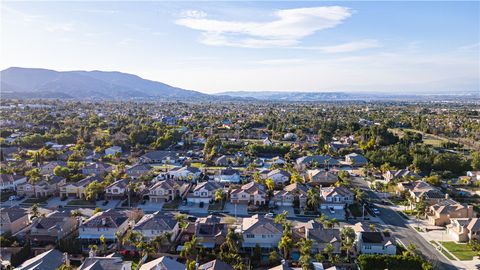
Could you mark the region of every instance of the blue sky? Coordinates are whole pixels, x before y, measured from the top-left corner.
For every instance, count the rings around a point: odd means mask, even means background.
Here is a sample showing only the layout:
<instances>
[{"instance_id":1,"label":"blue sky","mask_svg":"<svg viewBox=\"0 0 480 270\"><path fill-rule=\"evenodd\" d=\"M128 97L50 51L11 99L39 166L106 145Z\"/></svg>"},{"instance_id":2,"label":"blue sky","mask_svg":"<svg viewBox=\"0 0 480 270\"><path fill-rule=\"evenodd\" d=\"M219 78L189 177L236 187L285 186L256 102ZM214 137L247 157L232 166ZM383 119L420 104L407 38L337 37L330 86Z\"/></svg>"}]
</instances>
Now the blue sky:
<instances>
[{"instance_id":1,"label":"blue sky","mask_svg":"<svg viewBox=\"0 0 480 270\"><path fill-rule=\"evenodd\" d=\"M164 82L175 86L207 92L217 92L231 90L421 92L479 90L480 72L480 2L396 2L384 1L364 2L354 1L330 2L324 1L296 2L247 2L243 1L211 2L10 2L1 1L1 69L13 66L49 68L59 70L114 70L136 74L145 78Z\"/></svg>"}]
</instances>

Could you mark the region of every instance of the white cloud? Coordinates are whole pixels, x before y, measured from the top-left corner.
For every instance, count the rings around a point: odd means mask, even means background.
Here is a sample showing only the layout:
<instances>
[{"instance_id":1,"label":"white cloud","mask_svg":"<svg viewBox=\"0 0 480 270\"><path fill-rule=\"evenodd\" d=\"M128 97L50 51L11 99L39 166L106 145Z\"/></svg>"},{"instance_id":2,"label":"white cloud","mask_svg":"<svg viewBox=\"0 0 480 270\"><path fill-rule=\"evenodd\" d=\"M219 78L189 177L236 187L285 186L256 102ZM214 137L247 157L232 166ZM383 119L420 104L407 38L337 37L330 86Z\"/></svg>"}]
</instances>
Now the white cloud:
<instances>
[{"instance_id":1,"label":"white cloud","mask_svg":"<svg viewBox=\"0 0 480 270\"><path fill-rule=\"evenodd\" d=\"M203 18L207 16L208 15L204 12L199 10L182 10L180 14L181 17L190 18Z\"/></svg>"},{"instance_id":2,"label":"white cloud","mask_svg":"<svg viewBox=\"0 0 480 270\"><path fill-rule=\"evenodd\" d=\"M381 44L376 40L360 40L362 41L357 41L349 42L341 44L329 46L322 46L314 47L316 46L306 47L298 47L296 48L302 49L306 49L317 50L321 51L325 53L339 53L352 52L361 50L381 47Z\"/></svg>"},{"instance_id":3,"label":"white cloud","mask_svg":"<svg viewBox=\"0 0 480 270\"><path fill-rule=\"evenodd\" d=\"M183 17L175 21L178 24L202 32L201 42L207 45L220 46L230 46L256 48L275 47L286 47L300 44L301 39L311 35L318 31L335 27L346 19L351 16L352 12L349 8L338 6L328 6L324 7L301 8L280 10L273 13L276 19L264 22L252 21L233 21L208 19L206 13L201 11L192 11L182 12Z\"/></svg>"}]
</instances>

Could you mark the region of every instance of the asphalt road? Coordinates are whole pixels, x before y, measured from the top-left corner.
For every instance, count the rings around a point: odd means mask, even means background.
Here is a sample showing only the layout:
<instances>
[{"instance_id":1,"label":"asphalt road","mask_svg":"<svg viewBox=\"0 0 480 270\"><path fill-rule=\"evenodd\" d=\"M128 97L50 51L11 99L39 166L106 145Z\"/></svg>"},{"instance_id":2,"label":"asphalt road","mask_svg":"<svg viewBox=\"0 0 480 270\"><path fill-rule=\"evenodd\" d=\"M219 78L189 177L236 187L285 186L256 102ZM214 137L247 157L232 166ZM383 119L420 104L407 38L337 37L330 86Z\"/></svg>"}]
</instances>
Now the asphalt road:
<instances>
[{"instance_id":1,"label":"asphalt road","mask_svg":"<svg viewBox=\"0 0 480 270\"><path fill-rule=\"evenodd\" d=\"M396 238L400 240L405 245L412 243L430 260L435 270L457 270L458 268L453 265L430 244L413 229L408 225L406 220L395 211L385 205L376 204L376 208L381 212L378 216L386 224L385 227L395 234ZM382 201L369 187L367 182L360 177L355 177L352 181L352 185L361 188L372 201Z\"/></svg>"}]
</instances>

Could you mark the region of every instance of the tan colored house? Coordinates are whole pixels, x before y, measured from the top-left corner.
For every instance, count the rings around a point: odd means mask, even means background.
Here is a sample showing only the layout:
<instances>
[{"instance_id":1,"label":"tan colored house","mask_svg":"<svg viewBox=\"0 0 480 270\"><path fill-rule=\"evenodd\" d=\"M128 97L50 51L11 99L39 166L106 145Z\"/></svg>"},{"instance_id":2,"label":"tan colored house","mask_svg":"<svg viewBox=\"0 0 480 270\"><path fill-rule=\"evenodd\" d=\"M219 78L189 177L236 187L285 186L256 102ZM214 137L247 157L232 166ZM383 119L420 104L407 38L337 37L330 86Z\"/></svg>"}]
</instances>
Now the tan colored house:
<instances>
[{"instance_id":1,"label":"tan colored house","mask_svg":"<svg viewBox=\"0 0 480 270\"><path fill-rule=\"evenodd\" d=\"M14 234L28 226L29 222L28 211L24 209L17 206L7 208L0 208L0 234L8 232Z\"/></svg>"},{"instance_id":2,"label":"tan colored house","mask_svg":"<svg viewBox=\"0 0 480 270\"><path fill-rule=\"evenodd\" d=\"M24 195L30 197L45 197L59 194L60 186L66 183L66 179L58 176L54 176L47 180L42 180L34 184L30 183L20 184L22 185L17 186L17 195Z\"/></svg>"},{"instance_id":3,"label":"tan colored house","mask_svg":"<svg viewBox=\"0 0 480 270\"><path fill-rule=\"evenodd\" d=\"M443 226L450 223L451 219L458 218L471 218L473 215L473 206L469 205L461 204L455 201L450 199L446 199L436 204L432 205L428 208L427 216L429 224L435 226Z\"/></svg>"},{"instance_id":4,"label":"tan colored house","mask_svg":"<svg viewBox=\"0 0 480 270\"><path fill-rule=\"evenodd\" d=\"M102 182L103 180L99 177L94 176L90 176L88 177L83 179L77 182L71 183L65 183L59 186L60 193L60 197L71 197L84 198L85 196L84 190L90 183L96 180L98 182Z\"/></svg>"},{"instance_id":5,"label":"tan colored house","mask_svg":"<svg viewBox=\"0 0 480 270\"><path fill-rule=\"evenodd\" d=\"M338 175L335 173L328 171L316 169L312 170L308 170L305 176L306 180L312 184L327 186L334 185L338 180Z\"/></svg>"},{"instance_id":6,"label":"tan colored house","mask_svg":"<svg viewBox=\"0 0 480 270\"><path fill-rule=\"evenodd\" d=\"M148 194L150 202L165 202L170 201L178 197L184 197L188 191L189 187L190 187L188 183L182 181L178 181L170 179L166 179L168 180L159 181L149 188L149 192Z\"/></svg>"},{"instance_id":7,"label":"tan colored house","mask_svg":"<svg viewBox=\"0 0 480 270\"><path fill-rule=\"evenodd\" d=\"M239 188L233 189L230 194L231 203L236 204L247 204L251 203L255 205L262 205L266 203L267 194L264 186L255 182L251 182L244 185Z\"/></svg>"},{"instance_id":8,"label":"tan colored house","mask_svg":"<svg viewBox=\"0 0 480 270\"><path fill-rule=\"evenodd\" d=\"M415 202L419 202L423 199L427 205L432 205L440 202L446 199L446 195L437 188L430 185L424 181L417 181L415 182L414 182L412 187L409 191L410 195L414 200Z\"/></svg>"},{"instance_id":9,"label":"tan colored house","mask_svg":"<svg viewBox=\"0 0 480 270\"><path fill-rule=\"evenodd\" d=\"M275 191L273 199L275 203L275 205L280 206L293 206L295 200L298 200L300 208L304 208L306 204L307 198L307 187L303 185L297 183L293 183L284 187L283 190Z\"/></svg>"},{"instance_id":10,"label":"tan colored house","mask_svg":"<svg viewBox=\"0 0 480 270\"><path fill-rule=\"evenodd\" d=\"M456 218L451 220L451 224L447 225L447 232L451 238L452 237L454 241L461 242L467 242L473 239L480 240L480 218Z\"/></svg>"}]
</instances>

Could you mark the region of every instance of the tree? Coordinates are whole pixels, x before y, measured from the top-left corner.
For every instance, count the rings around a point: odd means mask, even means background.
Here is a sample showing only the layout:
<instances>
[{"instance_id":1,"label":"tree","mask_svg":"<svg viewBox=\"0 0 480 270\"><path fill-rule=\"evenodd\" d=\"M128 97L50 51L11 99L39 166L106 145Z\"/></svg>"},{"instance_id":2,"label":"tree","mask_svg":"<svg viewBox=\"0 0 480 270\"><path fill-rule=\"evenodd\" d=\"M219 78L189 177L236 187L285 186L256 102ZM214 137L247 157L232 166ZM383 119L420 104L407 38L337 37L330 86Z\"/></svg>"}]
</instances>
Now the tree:
<instances>
[{"instance_id":1,"label":"tree","mask_svg":"<svg viewBox=\"0 0 480 270\"><path fill-rule=\"evenodd\" d=\"M369 225L369 230L372 232L374 232L376 228L375 226L376 225L372 223L370 224Z\"/></svg>"},{"instance_id":2,"label":"tree","mask_svg":"<svg viewBox=\"0 0 480 270\"><path fill-rule=\"evenodd\" d=\"M100 243L102 247L102 251L105 255L107 251L106 241L105 236L102 234L99 239Z\"/></svg>"},{"instance_id":3,"label":"tree","mask_svg":"<svg viewBox=\"0 0 480 270\"><path fill-rule=\"evenodd\" d=\"M324 249L323 251L327 256L328 260L333 263L334 259L333 254L334 248L332 244L328 244Z\"/></svg>"},{"instance_id":4,"label":"tree","mask_svg":"<svg viewBox=\"0 0 480 270\"><path fill-rule=\"evenodd\" d=\"M265 184L267 188L270 192L274 192L273 191L275 187L275 183L272 178L268 178L265 180Z\"/></svg>"},{"instance_id":5,"label":"tree","mask_svg":"<svg viewBox=\"0 0 480 270\"><path fill-rule=\"evenodd\" d=\"M280 261L280 256L276 250L274 250L269 253L268 261L269 259L269 264L271 265L275 265L279 263Z\"/></svg>"},{"instance_id":6,"label":"tree","mask_svg":"<svg viewBox=\"0 0 480 270\"><path fill-rule=\"evenodd\" d=\"M365 198L365 193L360 189L359 188L355 188L354 191L356 200L359 201L363 200L364 196Z\"/></svg>"},{"instance_id":7,"label":"tree","mask_svg":"<svg viewBox=\"0 0 480 270\"><path fill-rule=\"evenodd\" d=\"M244 268L243 261L239 253L242 238L239 234L235 233L234 228L229 228L227 235L224 242L220 245L220 249L219 258L226 263L231 265L235 268L241 269Z\"/></svg>"},{"instance_id":8,"label":"tree","mask_svg":"<svg viewBox=\"0 0 480 270\"><path fill-rule=\"evenodd\" d=\"M283 251L283 256L285 259L289 259L290 255L290 251L291 251L294 245L291 229L289 230L285 230L284 229L283 234L278 244L278 248Z\"/></svg>"},{"instance_id":9,"label":"tree","mask_svg":"<svg viewBox=\"0 0 480 270\"><path fill-rule=\"evenodd\" d=\"M432 175L428 177L427 177L426 181L431 185L435 186L439 186L441 185L441 181L439 176L437 175Z\"/></svg>"},{"instance_id":10,"label":"tree","mask_svg":"<svg viewBox=\"0 0 480 270\"><path fill-rule=\"evenodd\" d=\"M478 151L471 153L472 160L471 161L471 166L473 170L480 170L480 152Z\"/></svg>"},{"instance_id":11,"label":"tree","mask_svg":"<svg viewBox=\"0 0 480 270\"><path fill-rule=\"evenodd\" d=\"M223 201L223 193L222 189L217 189L215 193L215 200L216 202L220 202Z\"/></svg>"},{"instance_id":12,"label":"tree","mask_svg":"<svg viewBox=\"0 0 480 270\"><path fill-rule=\"evenodd\" d=\"M30 214L32 218L32 219L39 216L40 214L38 208L38 204L36 203L32 205L30 209Z\"/></svg>"},{"instance_id":13,"label":"tree","mask_svg":"<svg viewBox=\"0 0 480 270\"><path fill-rule=\"evenodd\" d=\"M302 266L302 270L308 270L312 269L312 265L311 260L312 262L311 249L313 244L313 240L302 238L297 244L300 254L299 260L299 264Z\"/></svg>"},{"instance_id":14,"label":"tree","mask_svg":"<svg viewBox=\"0 0 480 270\"><path fill-rule=\"evenodd\" d=\"M195 258L199 255L200 251L201 248L197 238L195 237L197 236L193 236L191 240L186 242L185 243L180 253L180 256L185 259L190 261L195 260Z\"/></svg>"},{"instance_id":15,"label":"tree","mask_svg":"<svg viewBox=\"0 0 480 270\"><path fill-rule=\"evenodd\" d=\"M63 264L59 267L55 269L58 270L73 270L75 269L71 266L67 266L66 264Z\"/></svg>"},{"instance_id":16,"label":"tree","mask_svg":"<svg viewBox=\"0 0 480 270\"><path fill-rule=\"evenodd\" d=\"M348 262L350 259L350 252L354 246L355 242L356 234L352 227L344 227L341 231L342 248L346 253L347 257L346 258Z\"/></svg>"},{"instance_id":17,"label":"tree","mask_svg":"<svg viewBox=\"0 0 480 270\"><path fill-rule=\"evenodd\" d=\"M318 209L320 205L320 195L316 188L312 188L307 191L307 205L311 211L318 211Z\"/></svg>"},{"instance_id":18,"label":"tree","mask_svg":"<svg viewBox=\"0 0 480 270\"><path fill-rule=\"evenodd\" d=\"M301 177L297 171L294 171L291 175L290 181L293 185L293 183L297 183L302 184L304 181L303 177Z\"/></svg>"},{"instance_id":19,"label":"tree","mask_svg":"<svg viewBox=\"0 0 480 270\"><path fill-rule=\"evenodd\" d=\"M418 249L415 244L411 243L405 248L407 249L403 252L403 256L414 256L412 257L418 256L420 255L420 251Z\"/></svg>"}]
</instances>

